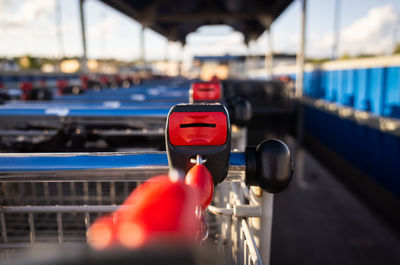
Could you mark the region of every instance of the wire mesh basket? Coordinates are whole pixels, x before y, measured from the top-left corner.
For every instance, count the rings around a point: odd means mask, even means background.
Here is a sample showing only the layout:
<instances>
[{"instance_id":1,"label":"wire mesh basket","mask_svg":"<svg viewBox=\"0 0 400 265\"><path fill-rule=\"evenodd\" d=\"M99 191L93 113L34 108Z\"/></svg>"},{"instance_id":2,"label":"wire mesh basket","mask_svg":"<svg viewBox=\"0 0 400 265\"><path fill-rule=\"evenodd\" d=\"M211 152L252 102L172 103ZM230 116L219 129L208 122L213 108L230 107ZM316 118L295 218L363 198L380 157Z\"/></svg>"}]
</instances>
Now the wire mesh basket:
<instances>
[{"instance_id":1,"label":"wire mesh basket","mask_svg":"<svg viewBox=\"0 0 400 265\"><path fill-rule=\"evenodd\" d=\"M168 165L165 153L158 152L134 153L38 154L2 154L13 159L19 159L24 169L18 168L13 171L3 171L0 177L0 223L1 227L0 248L0 260L4 263L36 246L44 247L58 245L87 245L87 229L97 217L116 210L119 206L133 190L150 176L168 172ZM216 247L227 264L263 264L268 264L272 210L272 195L264 193L259 189L250 189L244 184L245 166L245 157L243 153L232 153L229 174L224 183L216 186L213 203L207 210L209 234L208 238ZM246 130L237 130L234 145L236 150L244 150ZM51 166L43 166L50 158L52 162ZM84 162L88 165L76 165ZM257 249L262 249L261 254Z\"/></svg>"},{"instance_id":2,"label":"wire mesh basket","mask_svg":"<svg viewBox=\"0 0 400 265\"><path fill-rule=\"evenodd\" d=\"M23 253L27 249L36 245L44 246L58 244L85 244L87 240L86 232L93 221L98 217L106 213L114 211L140 182L133 182L1 182L1 199L0 218L1 230L0 257L3 264L15 254ZM231 264L261 264L261 257L257 249L257 245L249 221L249 217L260 218L261 214L260 205L250 205L249 198L251 191L241 182L227 182L216 188L214 204L223 207L211 206L208 213L209 237L217 244L219 253ZM248 208L246 213L232 211L239 206L243 206L247 201Z\"/></svg>"}]
</instances>

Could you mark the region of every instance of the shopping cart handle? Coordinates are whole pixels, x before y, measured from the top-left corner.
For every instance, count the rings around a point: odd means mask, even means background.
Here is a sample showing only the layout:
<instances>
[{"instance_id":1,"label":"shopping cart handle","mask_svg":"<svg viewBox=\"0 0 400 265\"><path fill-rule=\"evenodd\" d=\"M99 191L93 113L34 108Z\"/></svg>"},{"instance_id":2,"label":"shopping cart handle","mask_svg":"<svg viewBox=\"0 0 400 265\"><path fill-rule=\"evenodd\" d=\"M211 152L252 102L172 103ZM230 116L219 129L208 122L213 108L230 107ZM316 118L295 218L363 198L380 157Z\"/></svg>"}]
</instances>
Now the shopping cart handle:
<instances>
[{"instance_id":1,"label":"shopping cart handle","mask_svg":"<svg viewBox=\"0 0 400 265\"><path fill-rule=\"evenodd\" d=\"M153 176L168 173L169 169L167 155L165 152L135 152L129 153L125 152L115 153L111 152L109 153L4 153L0 154L0 181L16 182L37 181L68 181L72 182L91 181L144 181ZM227 179L230 181L240 181L244 179L244 173L246 165L244 153L231 153L230 158L229 175Z\"/></svg>"},{"instance_id":2,"label":"shopping cart handle","mask_svg":"<svg viewBox=\"0 0 400 265\"><path fill-rule=\"evenodd\" d=\"M165 152L140 152L138 153L16 153L6 153L0 154L0 181L21 182L34 181L143 181L154 175L167 173L169 169L167 156ZM289 183L292 177L293 168L289 149L283 142L276 140L268 140L255 147L248 147L245 153L231 153L229 157L229 173L226 181L241 181L245 178L247 185L257 185L266 191L274 193L283 190Z\"/></svg>"},{"instance_id":3,"label":"shopping cart handle","mask_svg":"<svg viewBox=\"0 0 400 265\"><path fill-rule=\"evenodd\" d=\"M263 142L256 147L246 147L246 185L259 186L265 191L272 193L276 193L285 189L289 184L292 178L293 172L293 165L290 151L286 144L278 140L273 139L271 140L267 140Z\"/></svg>"}]
</instances>

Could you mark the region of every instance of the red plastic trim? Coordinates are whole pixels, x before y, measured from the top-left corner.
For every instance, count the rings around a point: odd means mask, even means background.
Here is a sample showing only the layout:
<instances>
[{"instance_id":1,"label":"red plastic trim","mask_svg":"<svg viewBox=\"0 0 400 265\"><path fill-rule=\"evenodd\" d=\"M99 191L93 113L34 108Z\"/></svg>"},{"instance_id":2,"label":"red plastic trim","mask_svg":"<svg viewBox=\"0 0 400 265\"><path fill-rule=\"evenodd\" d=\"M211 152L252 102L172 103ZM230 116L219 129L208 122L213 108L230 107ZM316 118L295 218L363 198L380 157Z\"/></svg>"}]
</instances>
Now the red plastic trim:
<instances>
[{"instance_id":1,"label":"red plastic trim","mask_svg":"<svg viewBox=\"0 0 400 265\"><path fill-rule=\"evenodd\" d=\"M227 137L227 118L225 114L221 112L173 112L169 118L169 128L168 126L169 140L172 145L185 145L183 146L192 145L222 145L226 143Z\"/></svg>"},{"instance_id":2,"label":"red plastic trim","mask_svg":"<svg viewBox=\"0 0 400 265\"><path fill-rule=\"evenodd\" d=\"M221 84L219 83L208 82L206 83L194 83L192 86L193 96L193 100L196 101L208 101L217 100L215 101L221 100Z\"/></svg>"}]
</instances>

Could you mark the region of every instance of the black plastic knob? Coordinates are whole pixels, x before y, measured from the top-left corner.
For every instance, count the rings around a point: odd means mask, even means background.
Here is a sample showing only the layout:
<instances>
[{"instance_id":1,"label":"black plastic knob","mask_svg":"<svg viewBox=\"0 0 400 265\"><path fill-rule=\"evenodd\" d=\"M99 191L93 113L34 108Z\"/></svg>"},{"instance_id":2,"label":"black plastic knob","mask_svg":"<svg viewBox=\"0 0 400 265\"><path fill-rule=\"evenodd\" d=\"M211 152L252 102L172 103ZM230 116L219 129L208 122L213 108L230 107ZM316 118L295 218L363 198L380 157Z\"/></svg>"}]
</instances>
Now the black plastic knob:
<instances>
[{"instance_id":1,"label":"black plastic knob","mask_svg":"<svg viewBox=\"0 0 400 265\"><path fill-rule=\"evenodd\" d=\"M293 172L293 165L290 151L286 144L279 140L271 139L273 140L267 140L263 142L256 147L246 147L246 185L258 186L268 193L277 193L285 189L289 184L292 178Z\"/></svg>"},{"instance_id":2,"label":"black plastic knob","mask_svg":"<svg viewBox=\"0 0 400 265\"><path fill-rule=\"evenodd\" d=\"M88 133L85 127L80 125L77 125L76 127L70 130L70 135L69 133L70 139L71 140L67 143L67 147L73 149L83 149L87 140Z\"/></svg>"},{"instance_id":3,"label":"black plastic knob","mask_svg":"<svg viewBox=\"0 0 400 265\"><path fill-rule=\"evenodd\" d=\"M5 104L7 100L10 100L10 96L7 94L0 91L0 105L3 104Z\"/></svg>"},{"instance_id":4,"label":"black plastic knob","mask_svg":"<svg viewBox=\"0 0 400 265\"><path fill-rule=\"evenodd\" d=\"M246 126L250 121L252 117L252 108L251 103L247 100L243 98L237 98L232 101L230 105L233 107L231 107L232 111L231 115L232 121L233 123L239 126Z\"/></svg>"}]
</instances>

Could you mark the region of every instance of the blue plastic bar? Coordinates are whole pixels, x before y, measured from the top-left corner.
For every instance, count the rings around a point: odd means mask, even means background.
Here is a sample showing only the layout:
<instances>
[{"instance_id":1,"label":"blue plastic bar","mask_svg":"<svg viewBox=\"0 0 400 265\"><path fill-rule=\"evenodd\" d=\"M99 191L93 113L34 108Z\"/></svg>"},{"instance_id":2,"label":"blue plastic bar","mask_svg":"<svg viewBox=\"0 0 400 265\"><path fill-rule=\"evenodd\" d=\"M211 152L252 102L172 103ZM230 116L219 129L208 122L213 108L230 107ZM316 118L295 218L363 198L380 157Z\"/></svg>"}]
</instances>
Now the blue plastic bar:
<instances>
[{"instance_id":1,"label":"blue plastic bar","mask_svg":"<svg viewBox=\"0 0 400 265\"><path fill-rule=\"evenodd\" d=\"M142 180L154 175L168 172L168 162L166 152L144 152L142 153L26 153L0 154L0 181L92 181L90 180L103 181L132 180ZM246 162L244 153L232 153L230 157L230 171L237 172L244 172Z\"/></svg>"},{"instance_id":2,"label":"blue plastic bar","mask_svg":"<svg viewBox=\"0 0 400 265\"><path fill-rule=\"evenodd\" d=\"M115 153L112 152L108 153L25 153L12 154L8 153L0 154L0 171L44 171L49 170L53 171L58 170L83 170L104 169L125 168L129 168L151 166L168 166L167 156L165 152L139 153ZM232 153L230 157L230 162L231 166L245 166L245 153Z\"/></svg>"},{"instance_id":3,"label":"blue plastic bar","mask_svg":"<svg viewBox=\"0 0 400 265\"><path fill-rule=\"evenodd\" d=\"M187 101L189 96L189 87L186 86L181 88L173 88L163 87L163 89L151 88L134 88L114 90L106 90L96 91L88 90L85 94L79 95L63 95L54 97L54 101L63 100L61 101L80 100L117 100L138 102L155 101L163 101L167 100L182 101Z\"/></svg>"},{"instance_id":4,"label":"blue plastic bar","mask_svg":"<svg viewBox=\"0 0 400 265\"><path fill-rule=\"evenodd\" d=\"M9 102L1 106L0 105L0 109L3 108L13 109L16 108L33 108L37 109L56 108L64 108L64 107L77 109L92 108L117 109L115 108L169 108L182 102L178 101L174 102L134 102L118 101L108 100L100 102L92 101L75 101L39 102L29 102L19 101Z\"/></svg>"},{"instance_id":5,"label":"blue plastic bar","mask_svg":"<svg viewBox=\"0 0 400 265\"><path fill-rule=\"evenodd\" d=\"M128 102L162 102L171 101L175 102L177 101L184 102L188 102L189 98L188 93L187 95L177 96L147 96L139 94L140 95L127 95L120 94L116 95L104 95L98 96L94 95L80 96L71 96L55 97L52 101L56 102L60 100L63 101L76 101L74 102L85 101L96 102L101 101L114 100Z\"/></svg>"},{"instance_id":6,"label":"blue plastic bar","mask_svg":"<svg viewBox=\"0 0 400 265\"><path fill-rule=\"evenodd\" d=\"M109 108L79 108L59 107L57 106L45 108L9 108L5 107L0 107L0 116L47 116L70 117L127 117L166 117L169 111L169 108L116 108L115 109Z\"/></svg>"}]
</instances>

